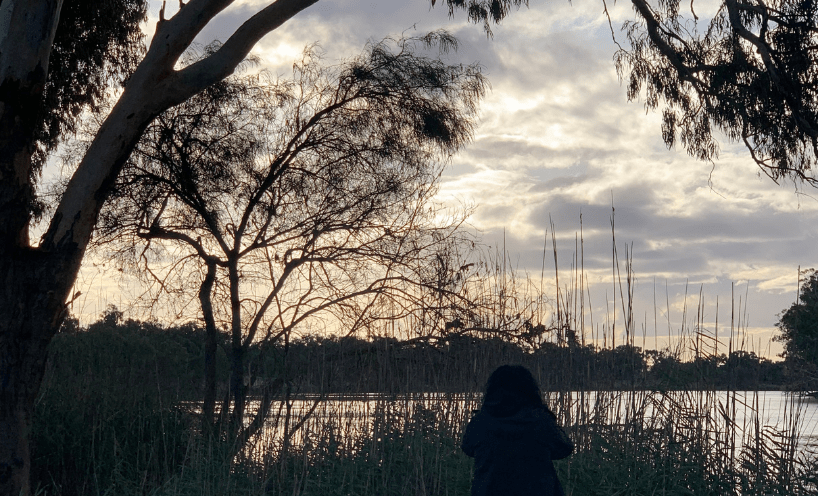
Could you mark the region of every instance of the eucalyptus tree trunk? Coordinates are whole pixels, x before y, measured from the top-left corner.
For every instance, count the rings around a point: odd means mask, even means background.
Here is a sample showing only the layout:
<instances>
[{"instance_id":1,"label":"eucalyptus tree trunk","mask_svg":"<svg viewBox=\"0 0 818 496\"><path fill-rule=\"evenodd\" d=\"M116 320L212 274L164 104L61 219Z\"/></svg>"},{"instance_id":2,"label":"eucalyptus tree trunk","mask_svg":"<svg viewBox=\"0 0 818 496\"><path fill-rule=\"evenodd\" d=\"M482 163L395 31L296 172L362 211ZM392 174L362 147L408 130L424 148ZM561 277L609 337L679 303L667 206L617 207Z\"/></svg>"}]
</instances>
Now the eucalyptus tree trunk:
<instances>
[{"instance_id":1,"label":"eucalyptus tree trunk","mask_svg":"<svg viewBox=\"0 0 818 496\"><path fill-rule=\"evenodd\" d=\"M201 30L220 12L231 4L233 0L191 0L180 4L180 10L166 20L163 7L151 45L110 114L106 117L62 195L40 244L32 246L28 233L35 209L35 186L38 174L33 160L38 127L42 125L42 101L49 59L63 1L59 0L0 0L0 496L29 496L30 455L29 434L32 424L33 407L44 372L48 345L64 319L67 300L101 209L119 172L148 124L161 112L181 102L232 73L260 38L318 0L277 0L264 7L239 27L215 53L192 65L176 71L175 64Z\"/></svg>"},{"instance_id":2,"label":"eucalyptus tree trunk","mask_svg":"<svg viewBox=\"0 0 818 496\"><path fill-rule=\"evenodd\" d=\"M60 275L52 273L71 268L54 264L54 259L30 248L28 232L34 195L32 156L35 150L33 136L38 124L51 44L56 31L57 21L62 4L61 0L5 0L0 3L0 495L28 495L30 467L29 436L34 403L44 371L47 345L59 325L66 290L54 279Z\"/></svg>"},{"instance_id":3,"label":"eucalyptus tree trunk","mask_svg":"<svg viewBox=\"0 0 818 496\"><path fill-rule=\"evenodd\" d=\"M0 495L28 496L30 467L29 438L34 403L45 369L48 345L58 330L66 313L66 302L75 279L108 187L151 117L140 121L127 119L126 115L137 115L135 99L126 99L125 104L114 110L84 158L83 163L91 163L98 173L81 168L72 180L50 227L39 246L30 246L27 233L30 216L26 211L28 205L18 208L0 209L0 223L3 227L0 242ZM15 204L14 189L3 188L0 205ZM0 160L4 183L11 168L6 160ZM98 170L102 164L108 164L107 169ZM19 216L24 216L25 223L19 222Z\"/></svg>"},{"instance_id":4,"label":"eucalyptus tree trunk","mask_svg":"<svg viewBox=\"0 0 818 496\"><path fill-rule=\"evenodd\" d=\"M38 253L19 251L13 254L5 249L0 258L0 274L4 275L0 286L0 495L28 495L30 467L29 438L35 401L44 374L47 346L59 327L63 315L65 287L59 287L59 280L69 279L60 276L60 272L71 272L70 266L61 266L51 263L42 264Z\"/></svg>"}]
</instances>

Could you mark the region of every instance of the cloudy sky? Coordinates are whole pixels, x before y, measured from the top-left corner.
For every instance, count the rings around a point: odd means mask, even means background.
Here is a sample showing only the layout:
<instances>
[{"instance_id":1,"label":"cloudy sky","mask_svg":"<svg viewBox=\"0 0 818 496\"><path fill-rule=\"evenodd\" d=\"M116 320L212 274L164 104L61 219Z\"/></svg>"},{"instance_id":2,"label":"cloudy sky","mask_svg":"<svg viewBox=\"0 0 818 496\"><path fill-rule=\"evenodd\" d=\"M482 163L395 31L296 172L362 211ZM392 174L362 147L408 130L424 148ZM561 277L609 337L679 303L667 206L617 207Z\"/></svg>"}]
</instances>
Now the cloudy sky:
<instances>
[{"instance_id":1,"label":"cloudy sky","mask_svg":"<svg viewBox=\"0 0 818 496\"><path fill-rule=\"evenodd\" d=\"M655 334L668 336L668 317L674 335L679 332L687 287L688 322L696 317L700 291L704 296L704 323L711 333L715 327L717 298L720 336L729 331L732 293L746 321L747 348L772 357L782 349L779 343L769 343L778 314L795 300L798 268L815 266L815 235L818 218L816 192L806 187L797 193L794 184L777 185L762 175L741 147L722 141L720 158L713 165L689 158L683 150L667 150L661 139L659 114L645 111L641 102L628 102L612 61L615 50L601 0L535 1L508 17L489 40L480 26L467 24L461 12L451 20L445 7L430 8L428 0L388 0L364 1L322 0L262 40L254 51L270 71L286 77L306 44L317 43L325 50L328 63L359 54L366 41L445 28L460 39L460 49L449 61L481 64L493 87L483 104L474 142L453 161L442 180L441 199L477 205L471 223L489 245L505 242L511 260L518 269L539 276L542 267L544 235L554 221L563 280L567 280L582 216L585 270L589 281L594 324L601 329L613 297L611 266L611 204L615 207L616 239L624 273L624 250L632 245L636 280L635 303L637 346L644 331L650 348ZM265 3L259 0L243 0L213 21L198 41L224 40L235 27ZM632 14L628 1L609 5L618 41L625 43L618 26ZM158 13L158 3L151 6L150 31ZM546 274L553 274L553 258L546 262ZM704 16L707 5L697 3L697 14Z\"/></svg>"}]
</instances>

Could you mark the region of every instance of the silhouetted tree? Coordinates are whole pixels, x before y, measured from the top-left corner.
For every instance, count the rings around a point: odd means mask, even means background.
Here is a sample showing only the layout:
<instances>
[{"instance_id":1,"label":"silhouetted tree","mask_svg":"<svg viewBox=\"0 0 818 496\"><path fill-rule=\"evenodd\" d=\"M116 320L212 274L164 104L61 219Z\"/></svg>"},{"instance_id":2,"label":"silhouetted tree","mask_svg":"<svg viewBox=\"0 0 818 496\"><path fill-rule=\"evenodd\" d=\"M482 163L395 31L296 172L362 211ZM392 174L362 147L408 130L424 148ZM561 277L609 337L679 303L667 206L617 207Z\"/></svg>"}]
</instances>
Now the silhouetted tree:
<instances>
[{"instance_id":1,"label":"silhouetted tree","mask_svg":"<svg viewBox=\"0 0 818 496\"><path fill-rule=\"evenodd\" d=\"M794 368L806 376L807 380L812 381L812 388L818 387L818 273L813 269L809 269L803 272L803 278L800 285L798 301L794 303L780 315L777 326L781 333L775 339L784 343L784 351L781 356L791 363Z\"/></svg>"},{"instance_id":2,"label":"silhouetted tree","mask_svg":"<svg viewBox=\"0 0 818 496\"><path fill-rule=\"evenodd\" d=\"M448 52L456 41L443 31L425 36L370 44L362 55L337 67L322 67L315 47L306 51L291 80L271 81L266 75L229 77L160 116L147 129L130 162L124 168L100 219L99 242L108 245L123 267L149 278L151 296L176 296L197 301L208 332L204 426L212 428L216 394L214 360L218 329L229 331L231 372L216 427L227 425L227 438L240 446L261 427L279 387L289 394L288 371L264 387L262 400L252 422L244 424L249 390L248 362L251 345L282 341L286 347L294 330L325 327L349 334L422 311L429 318L436 307L443 314L452 305L449 288L440 288L436 263L447 244L460 242L460 214L441 219L432 199L444 162L470 139L477 104L488 85L477 66L447 65L438 57L423 55L424 48ZM444 293L441 299L423 298L429 292Z\"/></svg>"}]
</instances>

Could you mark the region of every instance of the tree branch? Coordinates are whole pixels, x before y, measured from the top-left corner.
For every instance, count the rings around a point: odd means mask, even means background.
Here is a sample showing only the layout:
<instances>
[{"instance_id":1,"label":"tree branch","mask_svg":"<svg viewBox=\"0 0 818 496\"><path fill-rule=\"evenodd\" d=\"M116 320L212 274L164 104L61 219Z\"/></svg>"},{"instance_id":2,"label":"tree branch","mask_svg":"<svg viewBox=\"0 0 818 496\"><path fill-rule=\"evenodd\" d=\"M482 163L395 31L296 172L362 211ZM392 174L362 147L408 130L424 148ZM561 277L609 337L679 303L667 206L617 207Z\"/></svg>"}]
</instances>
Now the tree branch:
<instances>
[{"instance_id":1,"label":"tree branch","mask_svg":"<svg viewBox=\"0 0 818 496\"><path fill-rule=\"evenodd\" d=\"M667 59L677 71L681 79L689 82L700 88L704 87L704 83L694 75L690 68L686 65L679 54L674 47L669 44L662 36L662 26L655 17L652 10L645 0L631 0L638 13L642 16L646 23L649 37L656 47Z\"/></svg>"},{"instance_id":2,"label":"tree branch","mask_svg":"<svg viewBox=\"0 0 818 496\"><path fill-rule=\"evenodd\" d=\"M300 12L319 0L277 0L254 15L242 24L215 53L179 71L176 80L179 92L183 94L194 94L205 87L230 75L240 62L245 59L254 45L264 36L275 29Z\"/></svg>"}]
</instances>

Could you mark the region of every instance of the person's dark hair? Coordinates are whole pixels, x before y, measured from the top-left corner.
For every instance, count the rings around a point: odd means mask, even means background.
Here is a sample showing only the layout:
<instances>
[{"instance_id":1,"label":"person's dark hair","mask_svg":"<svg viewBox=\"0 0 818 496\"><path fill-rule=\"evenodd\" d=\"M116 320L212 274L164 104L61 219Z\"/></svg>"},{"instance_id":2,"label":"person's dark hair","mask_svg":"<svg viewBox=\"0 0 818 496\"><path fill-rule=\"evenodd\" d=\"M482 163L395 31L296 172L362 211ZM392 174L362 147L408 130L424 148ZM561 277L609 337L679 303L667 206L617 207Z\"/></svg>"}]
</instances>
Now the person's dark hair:
<instances>
[{"instance_id":1,"label":"person's dark hair","mask_svg":"<svg viewBox=\"0 0 818 496\"><path fill-rule=\"evenodd\" d=\"M539 388L532 374L524 367L520 365L504 365L497 368L490 376L487 381L483 402L483 409L489 414L495 417L505 417L513 415L525 407L543 408L544 406Z\"/></svg>"}]
</instances>

